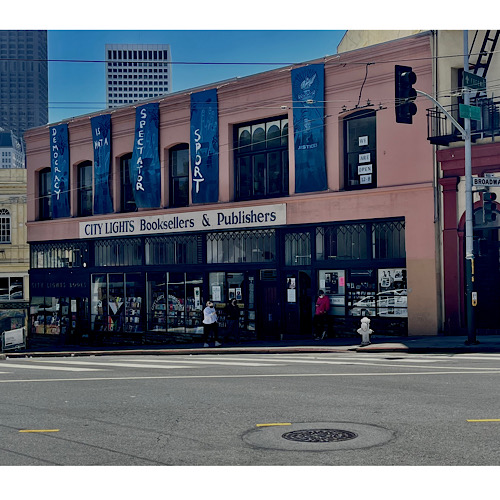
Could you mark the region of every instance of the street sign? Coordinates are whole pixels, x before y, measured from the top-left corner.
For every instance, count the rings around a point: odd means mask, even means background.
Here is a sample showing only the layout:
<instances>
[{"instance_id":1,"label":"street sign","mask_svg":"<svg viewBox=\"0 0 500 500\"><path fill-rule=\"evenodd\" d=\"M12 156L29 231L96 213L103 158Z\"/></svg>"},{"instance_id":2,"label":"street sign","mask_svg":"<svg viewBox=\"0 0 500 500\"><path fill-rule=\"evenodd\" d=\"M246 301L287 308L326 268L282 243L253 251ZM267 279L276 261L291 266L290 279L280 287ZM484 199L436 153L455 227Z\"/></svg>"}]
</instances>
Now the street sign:
<instances>
[{"instance_id":1,"label":"street sign","mask_svg":"<svg viewBox=\"0 0 500 500\"><path fill-rule=\"evenodd\" d=\"M459 114L460 118L468 118L472 120L480 121L481 119L481 109L480 107L462 104L459 104Z\"/></svg>"},{"instance_id":2,"label":"street sign","mask_svg":"<svg viewBox=\"0 0 500 500\"><path fill-rule=\"evenodd\" d=\"M464 71L463 76L463 83L464 87L468 87L469 89L482 90L486 90L486 80L485 78L469 72Z\"/></svg>"},{"instance_id":3,"label":"street sign","mask_svg":"<svg viewBox=\"0 0 500 500\"><path fill-rule=\"evenodd\" d=\"M472 178L473 184L473 186L500 186L500 177L495 177L491 176L493 177L474 177Z\"/></svg>"}]
</instances>

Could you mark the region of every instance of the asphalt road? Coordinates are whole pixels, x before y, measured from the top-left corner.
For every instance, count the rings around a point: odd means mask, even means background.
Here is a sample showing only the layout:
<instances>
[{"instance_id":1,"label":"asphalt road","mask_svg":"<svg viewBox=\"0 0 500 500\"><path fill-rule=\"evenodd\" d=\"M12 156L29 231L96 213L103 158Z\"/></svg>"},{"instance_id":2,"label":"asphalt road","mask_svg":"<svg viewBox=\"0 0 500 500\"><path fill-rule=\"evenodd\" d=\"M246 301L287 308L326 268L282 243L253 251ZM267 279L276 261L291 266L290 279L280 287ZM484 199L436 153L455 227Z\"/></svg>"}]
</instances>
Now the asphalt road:
<instances>
[{"instance_id":1,"label":"asphalt road","mask_svg":"<svg viewBox=\"0 0 500 500\"><path fill-rule=\"evenodd\" d=\"M418 355L346 353L317 354L160 356L149 355L10 359L0 361L0 465L113 465L159 466L164 465L260 465L384 466L399 465L500 465L500 397L500 354Z\"/></svg>"}]
</instances>

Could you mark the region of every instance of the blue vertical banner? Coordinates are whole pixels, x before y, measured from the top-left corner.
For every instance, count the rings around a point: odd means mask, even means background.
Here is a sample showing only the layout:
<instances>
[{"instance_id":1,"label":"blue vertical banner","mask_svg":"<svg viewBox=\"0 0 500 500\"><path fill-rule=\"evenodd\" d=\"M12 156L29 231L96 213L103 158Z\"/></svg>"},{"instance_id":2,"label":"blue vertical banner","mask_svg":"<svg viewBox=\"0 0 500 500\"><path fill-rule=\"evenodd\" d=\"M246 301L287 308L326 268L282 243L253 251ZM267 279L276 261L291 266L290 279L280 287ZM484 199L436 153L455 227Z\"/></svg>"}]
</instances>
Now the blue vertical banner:
<instances>
[{"instance_id":1,"label":"blue vertical banner","mask_svg":"<svg viewBox=\"0 0 500 500\"><path fill-rule=\"evenodd\" d=\"M135 203L138 208L156 208L160 206L161 200L161 170L159 156L159 103L150 103L136 108L136 116L135 133L133 153L130 168L130 177Z\"/></svg>"},{"instance_id":2,"label":"blue vertical banner","mask_svg":"<svg viewBox=\"0 0 500 500\"><path fill-rule=\"evenodd\" d=\"M69 173L69 133L67 124L63 124L50 127L51 166L51 190L52 218L70 217L70 196Z\"/></svg>"},{"instance_id":3,"label":"blue vertical banner","mask_svg":"<svg viewBox=\"0 0 500 500\"><path fill-rule=\"evenodd\" d=\"M111 196L110 184L111 152L111 114L96 116L91 118L91 123L94 152L94 206L93 210L94 214L104 214L113 212L113 206Z\"/></svg>"},{"instance_id":4,"label":"blue vertical banner","mask_svg":"<svg viewBox=\"0 0 500 500\"><path fill-rule=\"evenodd\" d=\"M217 89L211 89L191 94L190 148L191 152L192 186L192 203L218 203L219 191L219 140Z\"/></svg>"},{"instance_id":5,"label":"blue vertical banner","mask_svg":"<svg viewBox=\"0 0 500 500\"><path fill-rule=\"evenodd\" d=\"M324 132L324 65L319 63L291 70L292 85L293 113L295 164L295 192L302 193L326 190L327 186L325 155Z\"/></svg>"}]
</instances>

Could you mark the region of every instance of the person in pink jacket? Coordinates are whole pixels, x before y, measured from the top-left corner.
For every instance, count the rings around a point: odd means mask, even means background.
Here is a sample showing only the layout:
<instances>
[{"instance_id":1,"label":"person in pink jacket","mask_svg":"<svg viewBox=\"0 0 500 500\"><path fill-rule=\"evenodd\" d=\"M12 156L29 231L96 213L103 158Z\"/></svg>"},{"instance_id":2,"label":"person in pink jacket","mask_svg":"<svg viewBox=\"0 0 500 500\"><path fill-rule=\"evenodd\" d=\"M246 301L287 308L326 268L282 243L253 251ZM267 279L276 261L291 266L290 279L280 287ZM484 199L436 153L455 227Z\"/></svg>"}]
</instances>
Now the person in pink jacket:
<instances>
[{"instance_id":1,"label":"person in pink jacket","mask_svg":"<svg viewBox=\"0 0 500 500\"><path fill-rule=\"evenodd\" d=\"M330 308L330 302L329 298L325 295L323 290L319 290L315 308L315 314L313 320L313 333L315 340L324 339L326 335L327 331L327 326L328 312Z\"/></svg>"}]
</instances>

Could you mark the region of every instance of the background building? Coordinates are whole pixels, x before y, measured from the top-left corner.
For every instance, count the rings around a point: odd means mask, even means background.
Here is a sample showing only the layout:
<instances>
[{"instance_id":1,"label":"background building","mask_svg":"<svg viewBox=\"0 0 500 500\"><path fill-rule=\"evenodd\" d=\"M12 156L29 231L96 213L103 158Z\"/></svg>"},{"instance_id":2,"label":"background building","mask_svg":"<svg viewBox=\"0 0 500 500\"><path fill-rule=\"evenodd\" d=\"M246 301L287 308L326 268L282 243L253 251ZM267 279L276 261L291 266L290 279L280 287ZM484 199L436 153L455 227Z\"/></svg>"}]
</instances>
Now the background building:
<instances>
[{"instance_id":1,"label":"background building","mask_svg":"<svg viewBox=\"0 0 500 500\"><path fill-rule=\"evenodd\" d=\"M13 131L18 138L23 139L24 132L29 128L45 125L48 121L48 73L47 50L47 32L43 30L0 30L0 127L7 131Z\"/></svg>"},{"instance_id":2,"label":"background building","mask_svg":"<svg viewBox=\"0 0 500 500\"><path fill-rule=\"evenodd\" d=\"M171 76L171 55L170 44L106 44L106 106L112 108L167 94L172 89Z\"/></svg>"},{"instance_id":3,"label":"background building","mask_svg":"<svg viewBox=\"0 0 500 500\"><path fill-rule=\"evenodd\" d=\"M25 168L25 158L24 149L22 141L17 138L13 132L5 132L0 127L0 168Z\"/></svg>"}]
</instances>

